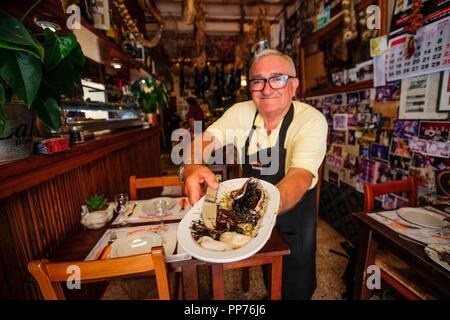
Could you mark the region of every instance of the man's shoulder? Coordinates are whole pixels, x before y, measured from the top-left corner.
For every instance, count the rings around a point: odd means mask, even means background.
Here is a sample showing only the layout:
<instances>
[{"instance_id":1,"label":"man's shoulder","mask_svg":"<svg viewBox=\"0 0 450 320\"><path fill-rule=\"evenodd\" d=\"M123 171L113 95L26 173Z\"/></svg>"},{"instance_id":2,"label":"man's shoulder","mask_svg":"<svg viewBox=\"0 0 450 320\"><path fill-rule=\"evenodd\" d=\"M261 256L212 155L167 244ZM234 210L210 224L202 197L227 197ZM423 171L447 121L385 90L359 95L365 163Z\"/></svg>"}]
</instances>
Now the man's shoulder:
<instances>
[{"instance_id":1,"label":"man's shoulder","mask_svg":"<svg viewBox=\"0 0 450 320\"><path fill-rule=\"evenodd\" d=\"M326 119L324 115L320 111L313 107L305 103L298 101L293 101L295 109L294 120L308 120L312 121L317 120L322 121L326 121Z\"/></svg>"},{"instance_id":2,"label":"man's shoulder","mask_svg":"<svg viewBox=\"0 0 450 320\"><path fill-rule=\"evenodd\" d=\"M246 100L248 101L239 102L232 105L228 110L233 111L239 112L243 112L254 113L256 109L256 107L253 101L251 100Z\"/></svg>"}]
</instances>

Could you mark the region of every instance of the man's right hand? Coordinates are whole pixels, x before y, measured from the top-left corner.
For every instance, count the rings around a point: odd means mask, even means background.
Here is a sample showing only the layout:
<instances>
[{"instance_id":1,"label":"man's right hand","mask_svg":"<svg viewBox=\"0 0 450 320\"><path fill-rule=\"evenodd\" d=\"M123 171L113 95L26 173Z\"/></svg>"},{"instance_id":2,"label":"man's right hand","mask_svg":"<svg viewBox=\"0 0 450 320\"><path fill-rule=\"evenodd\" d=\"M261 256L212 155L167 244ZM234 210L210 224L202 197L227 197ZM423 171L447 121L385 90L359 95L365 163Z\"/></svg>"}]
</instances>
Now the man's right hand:
<instances>
[{"instance_id":1,"label":"man's right hand","mask_svg":"<svg viewBox=\"0 0 450 320\"><path fill-rule=\"evenodd\" d=\"M192 164L190 165L186 165L184 170L185 192L187 194L190 204L193 205L202 197L205 192L207 186L208 186L214 189L217 189L219 185L213 172L205 166L201 165Z\"/></svg>"}]
</instances>

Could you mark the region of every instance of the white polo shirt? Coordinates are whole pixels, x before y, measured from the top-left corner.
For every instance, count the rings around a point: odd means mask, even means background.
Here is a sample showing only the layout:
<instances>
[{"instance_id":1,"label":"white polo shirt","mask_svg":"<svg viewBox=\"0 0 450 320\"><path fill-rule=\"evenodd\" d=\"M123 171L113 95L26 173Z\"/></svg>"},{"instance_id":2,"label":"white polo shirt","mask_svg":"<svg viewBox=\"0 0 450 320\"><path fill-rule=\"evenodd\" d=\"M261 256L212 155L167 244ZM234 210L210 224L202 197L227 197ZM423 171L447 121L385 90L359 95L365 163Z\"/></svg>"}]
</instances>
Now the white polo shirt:
<instances>
[{"instance_id":1,"label":"white polo shirt","mask_svg":"<svg viewBox=\"0 0 450 320\"><path fill-rule=\"evenodd\" d=\"M318 170L323 160L326 153L326 141L328 129L328 125L326 119L321 112L306 104L297 101L293 101L294 109L294 117L288 129L284 147L286 151L285 174L290 167L306 169L313 174L313 178L310 190L315 186L317 182ZM248 101L235 104L227 110L218 120L208 127L206 131L212 133L217 140L223 145L230 144L234 144L238 151L240 158L247 138L252 127L252 123L256 112L256 107L253 101ZM282 123L281 121L269 136L264 128L264 122L259 113L255 120L255 125L256 129L249 144L248 154L252 154L256 153L258 149L264 149L272 147L276 144Z\"/></svg>"}]
</instances>

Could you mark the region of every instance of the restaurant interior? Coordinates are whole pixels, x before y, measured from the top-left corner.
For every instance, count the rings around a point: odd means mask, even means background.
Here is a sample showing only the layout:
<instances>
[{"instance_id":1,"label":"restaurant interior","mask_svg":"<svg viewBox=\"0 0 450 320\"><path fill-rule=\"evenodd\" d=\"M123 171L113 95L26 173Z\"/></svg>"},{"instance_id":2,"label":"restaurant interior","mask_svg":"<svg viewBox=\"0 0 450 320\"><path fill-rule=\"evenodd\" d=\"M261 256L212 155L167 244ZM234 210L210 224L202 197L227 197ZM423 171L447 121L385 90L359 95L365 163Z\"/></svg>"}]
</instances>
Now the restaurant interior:
<instances>
[{"instance_id":1,"label":"restaurant interior","mask_svg":"<svg viewBox=\"0 0 450 320\"><path fill-rule=\"evenodd\" d=\"M292 58L299 84L293 98L320 112L328 126L324 155L316 177L315 275L318 281L311 300L442 300L450 296L450 0L25 0L0 2L0 286L0 300L98 300L284 300L284 263L293 251L276 227L278 205L283 196L274 184L259 180L254 192L240 164L235 148L222 147L218 163L204 164L220 182L219 195L190 204L179 157L173 156L186 143L183 137L197 137L238 103L252 100L252 60L269 49L276 50ZM231 243L216 229L223 207L221 190L239 190L229 207L236 211L239 197L265 197L263 211L255 213L251 231L225 220ZM269 77L261 90L277 90ZM206 234L212 243L208 250L199 237ZM214 205L213 223L207 205ZM233 242L246 236L244 245Z\"/></svg>"}]
</instances>

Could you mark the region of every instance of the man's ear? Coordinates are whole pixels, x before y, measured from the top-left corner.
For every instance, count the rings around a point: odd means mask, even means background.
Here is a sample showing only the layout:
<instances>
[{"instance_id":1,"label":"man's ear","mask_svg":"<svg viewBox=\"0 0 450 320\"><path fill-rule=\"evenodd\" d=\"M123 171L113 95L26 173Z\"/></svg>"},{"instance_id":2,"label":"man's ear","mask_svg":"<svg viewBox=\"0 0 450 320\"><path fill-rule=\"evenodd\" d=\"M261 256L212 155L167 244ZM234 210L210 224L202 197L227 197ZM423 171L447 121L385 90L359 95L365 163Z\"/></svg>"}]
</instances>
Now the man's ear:
<instances>
[{"instance_id":1,"label":"man's ear","mask_svg":"<svg viewBox=\"0 0 450 320\"><path fill-rule=\"evenodd\" d=\"M299 87L299 79L297 78L293 78L292 81L293 95L296 96L298 87Z\"/></svg>"}]
</instances>

